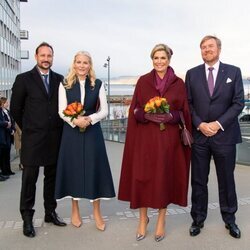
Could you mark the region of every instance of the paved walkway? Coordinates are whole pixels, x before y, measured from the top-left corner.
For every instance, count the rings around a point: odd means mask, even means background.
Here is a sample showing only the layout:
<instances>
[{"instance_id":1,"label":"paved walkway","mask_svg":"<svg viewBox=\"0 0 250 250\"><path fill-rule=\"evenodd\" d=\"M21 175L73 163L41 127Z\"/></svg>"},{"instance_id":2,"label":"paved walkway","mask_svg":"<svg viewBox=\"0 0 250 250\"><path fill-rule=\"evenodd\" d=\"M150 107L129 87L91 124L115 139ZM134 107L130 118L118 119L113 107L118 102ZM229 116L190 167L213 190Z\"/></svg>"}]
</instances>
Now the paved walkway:
<instances>
[{"instance_id":1,"label":"paved walkway","mask_svg":"<svg viewBox=\"0 0 250 250\"><path fill-rule=\"evenodd\" d=\"M138 211L129 209L128 203L118 201L117 199L102 202L102 211L107 224L106 232L101 232L96 230L92 215L92 211L91 204L86 200L80 201L81 213L84 222L81 228L77 229L70 224L65 228L60 228L50 224L44 223L43 218L42 177L43 171L41 167L37 188L37 192L34 221L36 229L37 235L34 239L30 239L22 235L22 222L18 210L21 179L21 171L18 170L18 164L19 158L12 160L12 169L17 173L5 182L0 182L0 250L22 250L26 249L47 250L58 249L62 250L66 249L107 250L152 249L185 250L215 250L213 249L245 250L250 249L250 167L246 166L238 165L235 172L237 186L239 206L239 210L237 214L237 223L242 231L242 235L241 239L233 239L225 228L220 216L218 205L217 184L215 172L212 165L209 184L209 202L208 217L201 234L195 237L190 237L188 231L191 221L189 213L190 207L169 206L166 221L166 237L162 242L156 243L153 238L155 225L157 216L157 210L149 210L150 221L146 239L140 242L135 241L135 235L138 219ZM106 144L112 170L116 191L119 181L120 170L123 148L124 144L108 142ZM69 223L70 221L71 204L70 200L65 200L58 203L57 211L64 220Z\"/></svg>"}]
</instances>

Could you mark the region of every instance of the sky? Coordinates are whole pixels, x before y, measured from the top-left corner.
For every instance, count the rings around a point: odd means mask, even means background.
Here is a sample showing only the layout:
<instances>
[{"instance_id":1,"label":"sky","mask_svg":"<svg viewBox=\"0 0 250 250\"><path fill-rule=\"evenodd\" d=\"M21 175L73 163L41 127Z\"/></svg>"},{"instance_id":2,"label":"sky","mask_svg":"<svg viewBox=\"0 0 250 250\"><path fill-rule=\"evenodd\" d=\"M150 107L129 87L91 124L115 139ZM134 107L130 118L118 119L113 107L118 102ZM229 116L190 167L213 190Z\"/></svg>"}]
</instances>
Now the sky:
<instances>
[{"instance_id":1,"label":"sky","mask_svg":"<svg viewBox=\"0 0 250 250\"><path fill-rule=\"evenodd\" d=\"M221 62L232 64L241 68L243 76L250 77L250 34L249 30L250 18L250 0L212 0L208 1L196 0L74 0L29 0L21 3L21 29L29 31L29 40L22 40L21 45L22 50L29 50L30 60L22 60L22 71L30 70L35 64L34 53L36 46L45 40L54 47L54 59L53 70L65 75L68 71L74 56L80 50L88 51L92 56L97 77L106 78L108 73L107 68L103 67L109 55L110 59L110 74L111 78L123 76L140 76L152 70L152 62L150 58L150 52L157 43L164 43L171 47L174 53L170 64L178 75L185 75L187 70L203 62L201 58L199 45L202 38L206 35L215 35L222 40L222 50L220 58Z\"/></svg>"}]
</instances>

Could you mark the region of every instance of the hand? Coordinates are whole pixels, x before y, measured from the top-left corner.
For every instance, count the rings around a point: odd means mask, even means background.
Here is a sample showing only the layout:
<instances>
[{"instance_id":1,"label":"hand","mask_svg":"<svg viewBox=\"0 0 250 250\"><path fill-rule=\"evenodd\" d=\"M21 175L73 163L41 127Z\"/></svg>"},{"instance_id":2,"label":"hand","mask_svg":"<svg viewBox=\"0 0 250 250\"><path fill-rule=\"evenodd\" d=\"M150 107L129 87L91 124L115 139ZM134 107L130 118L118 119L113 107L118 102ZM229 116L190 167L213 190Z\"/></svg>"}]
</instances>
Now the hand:
<instances>
[{"instance_id":1,"label":"hand","mask_svg":"<svg viewBox=\"0 0 250 250\"><path fill-rule=\"evenodd\" d=\"M73 124L81 128L85 128L90 125L90 121L91 119L89 117L85 116L79 116L73 120Z\"/></svg>"},{"instance_id":2,"label":"hand","mask_svg":"<svg viewBox=\"0 0 250 250\"><path fill-rule=\"evenodd\" d=\"M211 123L202 122L199 126L198 129L199 127L199 129L205 136L210 137L215 135L218 131L217 129L216 131L214 124L211 125Z\"/></svg>"},{"instance_id":3,"label":"hand","mask_svg":"<svg viewBox=\"0 0 250 250\"><path fill-rule=\"evenodd\" d=\"M217 133L221 128L217 122L215 120L214 122L210 122L209 125L210 129L211 129Z\"/></svg>"},{"instance_id":4,"label":"hand","mask_svg":"<svg viewBox=\"0 0 250 250\"><path fill-rule=\"evenodd\" d=\"M145 113L144 115L145 119L146 119L153 122L161 124L159 123L166 123L172 120L173 118L172 114L168 113L157 114L149 113Z\"/></svg>"}]
</instances>

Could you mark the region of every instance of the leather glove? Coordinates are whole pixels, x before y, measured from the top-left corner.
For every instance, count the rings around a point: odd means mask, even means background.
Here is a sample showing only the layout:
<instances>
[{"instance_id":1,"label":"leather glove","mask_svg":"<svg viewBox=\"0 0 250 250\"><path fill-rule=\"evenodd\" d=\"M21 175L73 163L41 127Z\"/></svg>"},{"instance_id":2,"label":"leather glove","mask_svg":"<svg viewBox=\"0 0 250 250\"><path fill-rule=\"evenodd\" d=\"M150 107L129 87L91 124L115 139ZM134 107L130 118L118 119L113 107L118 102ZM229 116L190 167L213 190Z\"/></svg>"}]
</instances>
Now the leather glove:
<instances>
[{"instance_id":1,"label":"leather glove","mask_svg":"<svg viewBox=\"0 0 250 250\"><path fill-rule=\"evenodd\" d=\"M168 122L171 124L176 124L180 123L181 119L180 118L180 111L176 110L172 110L170 113L172 114L173 118L171 121Z\"/></svg>"},{"instance_id":2,"label":"leather glove","mask_svg":"<svg viewBox=\"0 0 250 250\"><path fill-rule=\"evenodd\" d=\"M144 118L144 116L145 112L144 112L143 108L137 107L134 109L134 114L135 118L138 122L145 123L149 122Z\"/></svg>"},{"instance_id":3,"label":"leather glove","mask_svg":"<svg viewBox=\"0 0 250 250\"><path fill-rule=\"evenodd\" d=\"M157 114L149 113L145 113L144 116L144 118L148 120L159 124L162 123L166 123L170 122L173 118L172 114L170 113L164 113L160 114L156 113Z\"/></svg>"}]
</instances>

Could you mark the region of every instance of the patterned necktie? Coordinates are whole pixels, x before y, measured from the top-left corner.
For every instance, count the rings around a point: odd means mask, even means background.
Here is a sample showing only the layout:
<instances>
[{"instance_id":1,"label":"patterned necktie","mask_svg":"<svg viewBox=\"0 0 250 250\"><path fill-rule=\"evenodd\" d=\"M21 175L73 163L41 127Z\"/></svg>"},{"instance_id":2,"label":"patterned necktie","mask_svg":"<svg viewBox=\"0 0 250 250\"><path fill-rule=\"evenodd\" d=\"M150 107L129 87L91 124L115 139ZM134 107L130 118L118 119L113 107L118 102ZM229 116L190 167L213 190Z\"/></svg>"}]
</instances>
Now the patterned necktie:
<instances>
[{"instance_id":1,"label":"patterned necktie","mask_svg":"<svg viewBox=\"0 0 250 250\"><path fill-rule=\"evenodd\" d=\"M45 88L46 88L47 93L49 93L49 88L48 75L45 74L41 75L43 76Z\"/></svg>"},{"instance_id":2,"label":"patterned necktie","mask_svg":"<svg viewBox=\"0 0 250 250\"><path fill-rule=\"evenodd\" d=\"M208 79L208 86L210 94L210 96L212 96L214 89L214 80L212 71L215 69L213 67L209 67L208 70L209 70Z\"/></svg>"}]
</instances>

